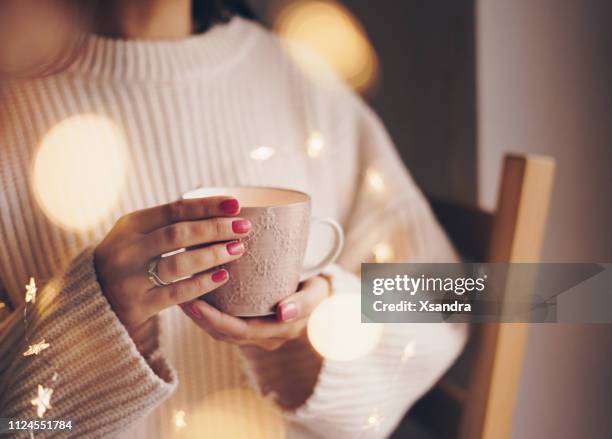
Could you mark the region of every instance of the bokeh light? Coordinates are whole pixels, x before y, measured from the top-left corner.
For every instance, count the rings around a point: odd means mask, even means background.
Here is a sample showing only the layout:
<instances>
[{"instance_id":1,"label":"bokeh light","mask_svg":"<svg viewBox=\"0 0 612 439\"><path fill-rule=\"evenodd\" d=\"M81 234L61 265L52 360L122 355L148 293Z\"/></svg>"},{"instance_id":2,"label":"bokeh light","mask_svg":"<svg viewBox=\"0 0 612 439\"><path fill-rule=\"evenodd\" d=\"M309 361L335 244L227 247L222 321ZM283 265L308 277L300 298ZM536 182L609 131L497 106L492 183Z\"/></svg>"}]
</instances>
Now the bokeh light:
<instances>
[{"instance_id":1,"label":"bokeh light","mask_svg":"<svg viewBox=\"0 0 612 439\"><path fill-rule=\"evenodd\" d=\"M185 418L186 414L184 410L179 410L174 412L174 417L173 415L175 427L178 429L181 429L187 426L187 424Z\"/></svg>"},{"instance_id":2,"label":"bokeh light","mask_svg":"<svg viewBox=\"0 0 612 439\"><path fill-rule=\"evenodd\" d=\"M308 337L313 347L325 358L337 361L350 361L363 357L374 350L382 337L384 324L361 323L361 309L360 296L356 294L338 294L328 298L319 305L311 315L308 325Z\"/></svg>"},{"instance_id":3,"label":"bokeh light","mask_svg":"<svg viewBox=\"0 0 612 439\"><path fill-rule=\"evenodd\" d=\"M221 438L244 439L278 439L285 438L286 430L285 421L281 411L272 400L258 395L254 390L246 388L233 388L219 391L211 394L189 414L189 427L181 430L181 437L190 438Z\"/></svg>"},{"instance_id":4,"label":"bokeh light","mask_svg":"<svg viewBox=\"0 0 612 439\"><path fill-rule=\"evenodd\" d=\"M416 350L416 343L412 340L405 345L402 355L401 360L400 360L402 364L405 364L410 358L414 357Z\"/></svg>"},{"instance_id":5,"label":"bokeh light","mask_svg":"<svg viewBox=\"0 0 612 439\"><path fill-rule=\"evenodd\" d=\"M364 430L371 430L378 431L380 428L382 421L382 416L379 411L378 409L374 409L374 410L368 417L366 421L366 425L364 426Z\"/></svg>"},{"instance_id":6,"label":"bokeh light","mask_svg":"<svg viewBox=\"0 0 612 439\"><path fill-rule=\"evenodd\" d=\"M381 174L377 170L373 168L369 168L366 172L366 178L369 185L373 190L380 192L384 190L385 186L384 180Z\"/></svg>"},{"instance_id":7,"label":"bokeh light","mask_svg":"<svg viewBox=\"0 0 612 439\"><path fill-rule=\"evenodd\" d=\"M256 161L264 161L269 159L274 156L276 152L274 148L266 146L261 146L254 149L250 152L250 158Z\"/></svg>"},{"instance_id":8,"label":"bokeh light","mask_svg":"<svg viewBox=\"0 0 612 439\"><path fill-rule=\"evenodd\" d=\"M378 74L378 60L375 52L358 20L342 5L335 1L309 0L301 0L287 3L279 10L274 23L275 30L289 43L289 52L306 72L320 79L329 77L327 71L330 65L337 75L358 91L365 91L375 84Z\"/></svg>"},{"instance_id":9,"label":"bokeh light","mask_svg":"<svg viewBox=\"0 0 612 439\"><path fill-rule=\"evenodd\" d=\"M313 131L309 136L307 140L307 146L306 144L307 154L312 158L317 158L321 153L325 145L323 137L321 133L317 131Z\"/></svg>"},{"instance_id":10,"label":"bokeh light","mask_svg":"<svg viewBox=\"0 0 612 439\"><path fill-rule=\"evenodd\" d=\"M54 126L42 140L35 159L32 178L32 186L37 202L49 219L66 229L80 231L91 229L107 216L117 204L125 186L127 163L127 148L124 136L114 123L107 118L91 114L71 117Z\"/></svg>"},{"instance_id":11,"label":"bokeh light","mask_svg":"<svg viewBox=\"0 0 612 439\"><path fill-rule=\"evenodd\" d=\"M380 242L373 248L373 252L375 257L375 262L380 263L391 262L394 258L394 251L392 246L387 242Z\"/></svg>"}]
</instances>

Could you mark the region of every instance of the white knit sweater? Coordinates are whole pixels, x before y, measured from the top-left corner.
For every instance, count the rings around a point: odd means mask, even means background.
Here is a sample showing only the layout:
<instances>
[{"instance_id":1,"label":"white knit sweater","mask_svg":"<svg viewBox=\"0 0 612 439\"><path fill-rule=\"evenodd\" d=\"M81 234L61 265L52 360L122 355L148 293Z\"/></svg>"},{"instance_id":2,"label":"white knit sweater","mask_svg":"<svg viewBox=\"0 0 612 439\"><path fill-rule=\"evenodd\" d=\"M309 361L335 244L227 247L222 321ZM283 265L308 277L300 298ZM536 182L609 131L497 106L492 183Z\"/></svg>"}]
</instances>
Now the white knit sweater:
<instances>
[{"instance_id":1,"label":"white knit sweater","mask_svg":"<svg viewBox=\"0 0 612 439\"><path fill-rule=\"evenodd\" d=\"M216 341L194 325L175 307L160 314L160 350L145 360L109 306L98 284L92 262L92 250L118 217L126 213L179 198L182 193L197 186L258 185L295 188L312 194L314 215L333 217L343 224L347 236L346 247L337 265L331 268L335 293L359 294L358 264L371 259L373 246L383 241L391 245L396 260L449 261L455 255L403 165L378 118L340 82L320 82L307 77L294 66L279 40L257 24L236 18L201 35L173 42L121 41L92 37L80 59L66 71L43 79L15 81L2 87L0 102L0 280L6 297L20 297L31 275L41 285L30 330L30 340L46 339L52 346L37 357L24 357L23 325L19 320L0 336L0 416L31 418L36 414L31 404L38 383L48 382L51 372L42 357L54 362L61 376L53 394L48 418L74 420L74 436L105 436L118 433L133 437L289 437L370 438L387 436L413 402L429 389L456 358L466 339L465 327L450 325L386 325L381 343L366 357L347 363L325 360L311 397L295 412L278 415L271 402L244 391L262 373L270 372L298 387L304 369L318 366L308 345L289 349L282 359L263 353L245 360L235 346ZM61 122L82 114L94 114L111 120L126 138L128 173L117 204L94 226L78 232L49 217L41 207L33 189L33 162L46 134ZM305 145L312 132L320 133L325 145L316 158L308 155ZM251 151L262 146L273 148L276 153L266 160L252 160ZM403 348L414 341L415 355L400 367ZM177 428L175 414L183 410L186 427ZM378 413L381 424L367 427L373 413ZM65 191L79 195L78 183ZM77 147L87 152L87 141ZM81 194L86 207L88 194Z\"/></svg>"}]
</instances>

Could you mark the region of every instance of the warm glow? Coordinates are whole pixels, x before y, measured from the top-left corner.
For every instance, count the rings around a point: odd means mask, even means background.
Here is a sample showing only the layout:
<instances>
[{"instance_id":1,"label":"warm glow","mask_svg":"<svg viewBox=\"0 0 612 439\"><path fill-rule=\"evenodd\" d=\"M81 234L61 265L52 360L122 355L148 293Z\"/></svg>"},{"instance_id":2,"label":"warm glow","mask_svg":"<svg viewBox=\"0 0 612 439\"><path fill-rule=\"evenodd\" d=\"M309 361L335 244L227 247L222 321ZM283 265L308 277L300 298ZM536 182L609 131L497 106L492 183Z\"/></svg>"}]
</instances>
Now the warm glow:
<instances>
[{"instance_id":1,"label":"warm glow","mask_svg":"<svg viewBox=\"0 0 612 439\"><path fill-rule=\"evenodd\" d=\"M304 70L318 78L327 78L328 65L332 67L338 75L357 90L362 91L367 89L375 82L378 71L378 62L376 54L358 20L342 5L336 1L302 0L290 2L280 10L275 21L275 30L289 42L290 53Z\"/></svg>"},{"instance_id":2,"label":"warm glow","mask_svg":"<svg viewBox=\"0 0 612 439\"><path fill-rule=\"evenodd\" d=\"M221 438L244 439L278 439L285 438L286 430L285 422L281 411L270 399L260 396L253 390L246 388L234 388L236 389L223 390L210 394L202 403L189 413L189 427L181 430L181 437L192 438Z\"/></svg>"},{"instance_id":3,"label":"warm glow","mask_svg":"<svg viewBox=\"0 0 612 439\"><path fill-rule=\"evenodd\" d=\"M371 188L376 191L380 191L384 190L385 184L383 179L380 173L376 170L372 168L369 168L366 173L366 177L367 181Z\"/></svg>"},{"instance_id":4,"label":"warm glow","mask_svg":"<svg viewBox=\"0 0 612 439\"><path fill-rule=\"evenodd\" d=\"M264 161L269 159L276 153L275 149L267 146L261 146L251 151L250 155L251 159L258 161Z\"/></svg>"},{"instance_id":5,"label":"warm glow","mask_svg":"<svg viewBox=\"0 0 612 439\"><path fill-rule=\"evenodd\" d=\"M323 301L313 312L308 323L308 337L314 348L325 358L338 361L348 361L363 357L375 349L379 342L383 332L383 325L374 323L361 323L361 306L359 294L337 294Z\"/></svg>"},{"instance_id":6,"label":"warm glow","mask_svg":"<svg viewBox=\"0 0 612 439\"><path fill-rule=\"evenodd\" d=\"M372 413L368 418L366 424L364 428L365 429L367 430L372 429L376 431L379 429L382 421L382 418L377 408Z\"/></svg>"},{"instance_id":7,"label":"warm glow","mask_svg":"<svg viewBox=\"0 0 612 439\"><path fill-rule=\"evenodd\" d=\"M175 425L178 429L183 428L187 426L185 419L186 413L182 410L178 410L180 411L175 411L174 416L174 421Z\"/></svg>"},{"instance_id":8,"label":"warm glow","mask_svg":"<svg viewBox=\"0 0 612 439\"><path fill-rule=\"evenodd\" d=\"M97 115L83 115L66 119L57 125L43 138L35 160L33 172L33 191L40 206L50 219L65 228L73 230L88 230L95 226L108 215L117 204L126 181L126 163L127 151L125 138L115 124L108 119Z\"/></svg>"},{"instance_id":9,"label":"warm glow","mask_svg":"<svg viewBox=\"0 0 612 439\"><path fill-rule=\"evenodd\" d=\"M375 258L375 262L380 263L389 262L394 259L394 252L393 248L389 243L385 242L381 242L374 247L373 251Z\"/></svg>"},{"instance_id":10,"label":"warm glow","mask_svg":"<svg viewBox=\"0 0 612 439\"><path fill-rule=\"evenodd\" d=\"M315 158L319 156L325 145L324 139L321 133L317 131L313 131L310 135L307 141L307 153L311 158Z\"/></svg>"},{"instance_id":11,"label":"warm glow","mask_svg":"<svg viewBox=\"0 0 612 439\"><path fill-rule=\"evenodd\" d=\"M401 359L401 363L404 364L411 358L415 355L416 345L414 341L409 341L405 346L402 355Z\"/></svg>"}]
</instances>

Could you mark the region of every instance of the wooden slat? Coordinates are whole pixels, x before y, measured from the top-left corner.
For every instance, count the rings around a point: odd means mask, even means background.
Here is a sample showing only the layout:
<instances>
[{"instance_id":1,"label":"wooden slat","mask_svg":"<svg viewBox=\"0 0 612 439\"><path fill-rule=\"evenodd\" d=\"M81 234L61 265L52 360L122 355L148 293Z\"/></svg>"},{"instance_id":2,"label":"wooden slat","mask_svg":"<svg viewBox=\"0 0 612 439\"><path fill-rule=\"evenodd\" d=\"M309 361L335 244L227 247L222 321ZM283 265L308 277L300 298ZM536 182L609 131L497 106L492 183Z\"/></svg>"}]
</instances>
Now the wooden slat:
<instances>
[{"instance_id":1,"label":"wooden slat","mask_svg":"<svg viewBox=\"0 0 612 439\"><path fill-rule=\"evenodd\" d=\"M462 427L462 438L503 439L510 437L513 415L523 363L528 328L527 324L488 324L481 327L482 342L474 369L474 380L471 385ZM537 262L540 256L554 172L554 161L543 157L530 157L510 156L505 160L496 216L491 235L490 260L494 262ZM508 283L506 296L531 289L524 287L516 290ZM508 282L513 282L512 272Z\"/></svg>"},{"instance_id":2,"label":"wooden slat","mask_svg":"<svg viewBox=\"0 0 612 439\"><path fill-rule=\"evenodd\" d=\"M505 159L503 175L498 198L498 206L492 232L488 261L493 262L535 262L539 261L550 200L555 168L554 162L551 158L539 156L521 156L511 155Z\"/></svg>"},{"instance_id":3,"label":"wooden slat","mask_svg":"<svg viewBox=\"0 0 612 439\"><path fill-rule=\"evenodd\" d=\"M510 432L527 337L527 324L474 324L468 347L455 366L428 395L416 404L411 417L442 438L481 439L508 439ZM555 165L551 159L533 156L506 156L495 214L438 200L431 200L433 209L438 219L461 254L471 260L494 262L538 262L542 243ZM514 277L511 268L506 287L506 299L511 295L515 304L517 291L530 292L529 279ZM464 371L468 371L467 388L458 388L456 383L466 383ZM504 302L504 310L509 312L510 302Z\"/></svg>"}]
</instances>

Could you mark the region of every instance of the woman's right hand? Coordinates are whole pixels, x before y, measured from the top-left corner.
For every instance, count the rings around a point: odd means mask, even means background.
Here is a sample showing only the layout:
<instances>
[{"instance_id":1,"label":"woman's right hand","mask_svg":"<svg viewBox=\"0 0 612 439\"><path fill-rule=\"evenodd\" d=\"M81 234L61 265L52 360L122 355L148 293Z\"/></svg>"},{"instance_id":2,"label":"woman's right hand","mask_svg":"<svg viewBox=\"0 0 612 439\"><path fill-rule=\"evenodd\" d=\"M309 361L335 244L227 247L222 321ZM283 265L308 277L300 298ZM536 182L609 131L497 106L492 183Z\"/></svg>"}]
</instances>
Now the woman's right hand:
<instances>
[{"instance_id":1,"label":"woman's right hand","mask_svg":"<svg viewBox=\"0 0 612 439\"><path fill-rule=\"evenodd\" d=\"M240 240L250 232L251 225L248 220L235 217L240 211L239 201L230 197L212 197L200 199L184 200L134 212L120 218L105 238L95 249L94 258L98 280L107 299L120 320L131 334L152 317L167 307L190 301L217 288L227 282L229 274L226 270L214 268L240 257L244 252L244 246ZM158 269L159 278L171 285L157 287L151 282L147 270L150 262L161 255L183 248L188 250L159 260ZM187 276L191 278L173 282Z\"/></svg>"}]
</instances>

